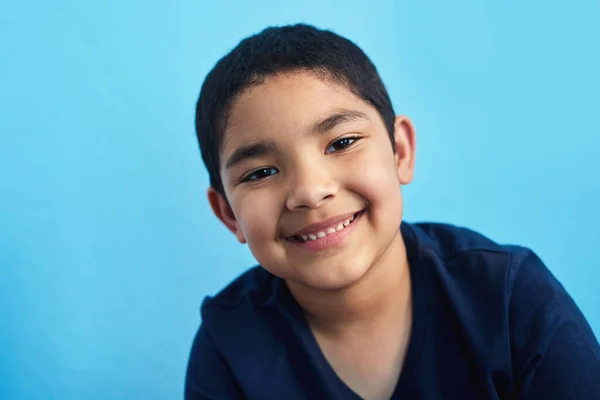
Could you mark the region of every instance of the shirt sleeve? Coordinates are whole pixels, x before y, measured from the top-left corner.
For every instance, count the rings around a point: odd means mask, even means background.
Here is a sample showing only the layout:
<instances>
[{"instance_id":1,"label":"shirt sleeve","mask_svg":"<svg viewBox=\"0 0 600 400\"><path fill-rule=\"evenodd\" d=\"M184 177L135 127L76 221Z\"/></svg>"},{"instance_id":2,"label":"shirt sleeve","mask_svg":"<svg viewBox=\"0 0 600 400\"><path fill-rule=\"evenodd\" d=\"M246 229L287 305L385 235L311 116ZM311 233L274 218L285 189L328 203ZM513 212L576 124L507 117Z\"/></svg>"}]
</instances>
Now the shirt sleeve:
<instances>
[{"instance_id":1,"label":"shirt sleeve","mask_svg":"<svg viewBox=\"0 0 600 400\"><path fill-rule=\"evenodd\" d=\"M514 392L512 398L525 400L534 399L568 400L575 399L600 399L600 345L585 318L571 297L538 257L531 250L522 256L514 259L511 271L513 278L509 310L509 321L511 328L511 347L514 383Z\"/></svg>"},{"instance_id":2,"label":"shirt sleeve","mask_svg":"<svg viewBox=\"0 0 600 400\"><path fill-rule=\"evenodd\" d=\"M217 350L204 325L199 328L192 347L187 370L185 386L185 400L227 400L242 399L243 397L227 365Z\"/></svg>"}]
</instances>

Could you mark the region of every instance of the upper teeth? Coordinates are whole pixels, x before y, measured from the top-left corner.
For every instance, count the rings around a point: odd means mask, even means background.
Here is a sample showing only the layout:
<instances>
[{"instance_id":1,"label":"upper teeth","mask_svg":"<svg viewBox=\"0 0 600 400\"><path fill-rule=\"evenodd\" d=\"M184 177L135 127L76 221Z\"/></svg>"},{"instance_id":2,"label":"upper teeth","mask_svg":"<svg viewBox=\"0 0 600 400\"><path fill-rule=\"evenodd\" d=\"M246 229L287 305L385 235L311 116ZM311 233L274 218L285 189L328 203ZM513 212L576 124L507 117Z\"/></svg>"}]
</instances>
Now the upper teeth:
<instances>
[{"instance_id":1,"label":"upper teeth","mask_svg":"<svg viewBox=\"0 0 600 400\"><path fill-rule=\"evenodd\" d=\"M297 235L302 239L300 240L304 241L315 240L326 236L334 233L340 231L346 227L353 221L354 215L339 223L335 226L332 226L321 231L313 232L306 234Z\"/></svg>"}]
</instances>

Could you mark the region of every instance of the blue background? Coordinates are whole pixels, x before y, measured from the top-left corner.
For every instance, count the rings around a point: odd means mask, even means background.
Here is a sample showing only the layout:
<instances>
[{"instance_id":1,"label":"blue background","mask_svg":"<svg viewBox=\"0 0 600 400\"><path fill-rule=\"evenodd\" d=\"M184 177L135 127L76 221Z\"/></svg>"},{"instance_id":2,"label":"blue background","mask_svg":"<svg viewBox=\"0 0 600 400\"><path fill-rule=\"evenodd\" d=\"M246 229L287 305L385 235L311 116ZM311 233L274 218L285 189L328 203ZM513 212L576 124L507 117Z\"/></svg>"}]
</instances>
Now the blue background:
<instances>
[{"instance_id":1,"label":"blue background","mask_svg":"<svg viewBox=\"0 0 600 400\"><path fill-rule=\"evenodd\" d=\"M599 290L600 186L600 132L598 125L600 82L598 2L508 1L373 1L265 1L53 1L1 1L0 7L0 399L180 399L189 348L199 321L198 306L205 295L213 293L255 261L212 216L205 195L208 182L193 131L194 105L201 83L212 65L242 38L269 25L304 21L335 30L358 43L372 57L389 89L397 112L412 117L418 133L418 166L415 182L405 189L406 219L443 221L471 227L499 241L532 246L571 293L599 335L600 331Z\"/></svg>"}]
</instances>

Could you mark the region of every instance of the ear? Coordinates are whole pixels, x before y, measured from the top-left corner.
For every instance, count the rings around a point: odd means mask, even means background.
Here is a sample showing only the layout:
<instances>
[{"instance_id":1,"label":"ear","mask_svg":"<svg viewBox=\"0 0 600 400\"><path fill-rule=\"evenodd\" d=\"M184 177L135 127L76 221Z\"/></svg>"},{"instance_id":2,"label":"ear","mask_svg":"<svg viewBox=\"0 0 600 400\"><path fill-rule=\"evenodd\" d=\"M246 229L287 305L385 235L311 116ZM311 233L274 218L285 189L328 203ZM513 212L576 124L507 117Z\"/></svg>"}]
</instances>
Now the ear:
<instances>
[{"instance_id":1,"label":"ear","mask_svg":"<svg viewBox=\"0 0 600 400\"><path fill-rule=\"evenodd\" d=\"M207 193L209 202L213 211L216 216L237 238L240 243L246 243L245 237L234 214L232 209L226 199L219 193L210 186Z\"/></svg>"},{"instance_id":2,"label":"ear","mask_svg":"<svg viewBox=\"0 0 600 400\"><path fill-rule=\"evenodd\" d=\"M401 184L405 185L411 182L414 176L414 169L416 153L416 147L415 130L411 121L406 116L396 116L394 127L395 149L395 157L398 175Z\"/></svg>"}]
</instances>

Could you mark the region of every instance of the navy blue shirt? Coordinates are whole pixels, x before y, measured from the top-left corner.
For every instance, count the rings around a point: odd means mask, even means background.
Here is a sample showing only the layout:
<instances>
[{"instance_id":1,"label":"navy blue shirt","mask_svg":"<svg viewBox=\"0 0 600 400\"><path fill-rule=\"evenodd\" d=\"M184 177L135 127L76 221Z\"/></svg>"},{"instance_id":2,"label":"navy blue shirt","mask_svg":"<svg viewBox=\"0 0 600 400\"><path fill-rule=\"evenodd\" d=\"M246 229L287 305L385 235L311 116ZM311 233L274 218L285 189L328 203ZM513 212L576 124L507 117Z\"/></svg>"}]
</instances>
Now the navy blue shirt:
<instances>
[{"instance_id":1,"label":"navy blue shirt","mask_svg":"<svg viewBox=\"0 0 600 400\"><path fill-rule=\"evenodd\" d=\"M410 224L403 222L401 228L408 255L413 293L413 327L404 365L392 399L600 399L600 347L590 327L570 296L533 252L523 247L500 245L470 230L442 224ZM205 299L201 308L202 322L191 349L184 396L187 400L214 399L301 400L312 399L360 399L339 377L326 360L308 326L302 311L283 282L259 266L246 272L214 297Z\"/></svg>"}]
</instances>

